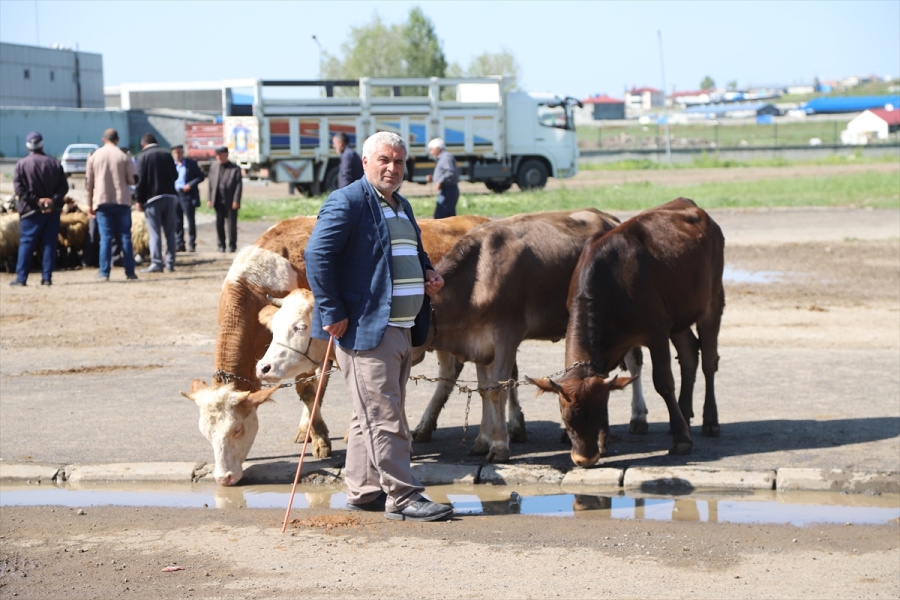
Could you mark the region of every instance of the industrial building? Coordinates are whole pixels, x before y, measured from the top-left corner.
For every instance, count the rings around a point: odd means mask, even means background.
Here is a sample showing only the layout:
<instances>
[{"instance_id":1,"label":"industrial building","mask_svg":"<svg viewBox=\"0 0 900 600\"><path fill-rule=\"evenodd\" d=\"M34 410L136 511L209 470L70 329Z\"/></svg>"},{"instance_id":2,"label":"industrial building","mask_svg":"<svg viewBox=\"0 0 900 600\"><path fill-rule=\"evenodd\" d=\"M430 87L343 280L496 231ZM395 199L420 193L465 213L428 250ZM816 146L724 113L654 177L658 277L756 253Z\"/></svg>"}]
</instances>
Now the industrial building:
<instances>
[{"instance_id":1,"label":"industrial building","mask_svg":"<svg viewBox=\"0 0 900 600\"><path fill-rule=\"evenodd\" d=\"M591 120L618 120L625 119L625 102L621 100L600 94L581 100L585 110L590 116Z\"/></svg>"},{"instance_id":2,"label":"industrial building","mask_svg":"<svg viewBox=\"0 0 900 600\"><path fill-rule=\"evenodd\" d=\"M102 55L63 48L50 48L4 43L0 43L0 107L48 107L101 109L105 107L103 92L103 72Z\"/></svg>"},{"instance_id":3,"label":"industrial building","mask_svg":"<svg viewBox=\"0 0 900 600\"><path fill-rule=\"evenodd\" d=\"M105 100L105 107L128 110L168 109L186 111L193 111L217 115L222 113L223 103L223 81L213 81L144 83L127 83L116 86L108 86L103 89Z\"/></svg>"}]
</instances>

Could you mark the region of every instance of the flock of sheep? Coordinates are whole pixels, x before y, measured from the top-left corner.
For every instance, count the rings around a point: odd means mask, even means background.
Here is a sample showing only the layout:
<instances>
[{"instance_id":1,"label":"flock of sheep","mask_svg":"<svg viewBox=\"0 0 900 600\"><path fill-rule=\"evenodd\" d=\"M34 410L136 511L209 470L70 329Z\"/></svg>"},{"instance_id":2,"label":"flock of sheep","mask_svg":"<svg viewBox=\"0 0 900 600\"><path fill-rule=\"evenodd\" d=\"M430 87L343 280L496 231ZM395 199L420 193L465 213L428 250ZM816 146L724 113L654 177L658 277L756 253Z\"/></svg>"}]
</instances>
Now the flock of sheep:
<instances>
[{"instance_id":1,"label":"flock of sheep","mask_svg":"<svg viewBox=\"0 0 900 600\"><path fill-rule=\"evenodd\" d=\"M90 217L73 199L66 197L60 220L57 254L57 269L81 267L86 260L85 249L90 244L98 245L98 238L91 242L89 234ZM15 211L14 198L9 198L0 204L0 270L11 273L15 272L20 238L20 223L19 216ZM132 241L137 262L141 262L149 257L149 234L143 212L134 210L132 214ZM96 258L98 254L96 246L90 254Z\"/></svg>"}]
</instances>

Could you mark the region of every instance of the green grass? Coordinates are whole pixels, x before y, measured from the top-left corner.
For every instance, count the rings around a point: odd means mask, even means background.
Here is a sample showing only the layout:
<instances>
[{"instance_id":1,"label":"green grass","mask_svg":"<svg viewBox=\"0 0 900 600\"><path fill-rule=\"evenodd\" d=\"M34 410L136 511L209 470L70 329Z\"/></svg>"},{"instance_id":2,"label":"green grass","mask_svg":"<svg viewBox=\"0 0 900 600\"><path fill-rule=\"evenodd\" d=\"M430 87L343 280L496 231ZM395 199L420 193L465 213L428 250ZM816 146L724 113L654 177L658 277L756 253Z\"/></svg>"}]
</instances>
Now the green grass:
<instances>
[{"instance_id":1,"label":"green grass","mask_svg":"<svg viewBox=\"0 0 900 600\"><path fill-rule=\"evenodd\" d=\"M774 167L805 165L837 165L893 163L897 162L897 156L887 154L874 157L863 156L858 149L853 155L832 155L812 160L790 161L779 157L755 159L743 161L718 158L715 152L705 152L698 156L688 163L674 163L670 166L664 163L649 159L631 159L613 162L602 162L582 161L579 165L579 170L588 171L622 171L674 169L721 168Z\"/></svg>"},{"instance_id":2,"label":"green grass","mask_svg":"<svg viewBox=\"0 0 900 600\"><path fill-rule=\"evenodd\" d=\"M662 204L679 196L691 198L704 208L823 207L863 207L900 209L900 179L896 173L878 173L870 172L827 177L802 177L786 179L705 183L690 185L657 185L647 182L570 189L566 188L524 192L511 191L504 194L463 194L457 208L458 214L476 214L494 217L503 217L521 213L593 207L603 210L641 210ZM316 215L325 197L315 198L290 198L282 200L245 200L240 211L240 220L281 220L299 215ZM434 208L434 198L410 198L411 206L419 217L431 216Z\"/></svg>"}]
</instances>

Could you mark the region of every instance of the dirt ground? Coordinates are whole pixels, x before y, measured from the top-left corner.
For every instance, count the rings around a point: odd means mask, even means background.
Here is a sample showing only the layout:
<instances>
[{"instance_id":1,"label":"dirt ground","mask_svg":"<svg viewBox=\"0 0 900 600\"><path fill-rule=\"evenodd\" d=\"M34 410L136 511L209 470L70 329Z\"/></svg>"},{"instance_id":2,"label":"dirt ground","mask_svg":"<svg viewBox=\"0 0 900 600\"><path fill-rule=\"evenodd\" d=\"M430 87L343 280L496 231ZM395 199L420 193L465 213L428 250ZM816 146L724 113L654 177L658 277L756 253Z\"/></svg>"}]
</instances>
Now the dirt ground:
<instances>
[{"instance_id":1,"label":"dirt ground","mask_svg":"<svg viewBox=\"0 0 900 600\"><path fill-rule=\"evenodd\" d=\"M4 598L283 598L458 597L465 598L624 597L759 598L900 597L900 522L882 526L786 526L613 520L586 513L567 519L515 515L464 517L442 524L390 523L380 515L357 516L324 509L308 509L281 535L281 511L99 507L78 511L59 507L4 507L0 512L0 595ZM694 460L705 464L776 468L783 459L792 464L900 471L900 219L895 211L716 211L727 237L726 261L734 276L726 285L727 304L721 339L723 390L734 389L729 401L719 400L724 425L721 441L698 440ZM196 409L176 395L194 377L210 374L220 285L232 257L214 252L214 233L208 223L200 226L199 253L180 255L176 272L125 283L122 269L115 269L109 283L97 284L90 269L57 273L52 288L9 289L10 274L0 274L0 460L58 463L212 459L209 446L196 429ZM648 381L645 387L655 433L635 441L626 436L627 404L623 399L612 430L621 453L606 464L667 464L661 405ZM295 461L297 449L290 443L299 411L288 389L264 416L251 459ZM547 441L559 435L558 411L529 395L525 407L530 439L516 459L566 465L568 451ZM419 460L468 461L459 440L463 401L450 401L432 447L416 447ZM523 374L541 375L562 367L561 344L529 343L521 350ZM345 412L336 383L324 403L338 458ZM791 434L747 439L729 450L718 450L738 436L738 428L758 424L760 437L780 426ZM783 418L785 399L798 402L797 418L809 421L809 433ZM241 222L239 237L248 244L270 224ZM430 393L420 389L411 401L410 418L414 424ZM770 450L754 455L753 444L770 444ZM163 572L174 564L184 571Z\"/></svg>"}]
</instances>

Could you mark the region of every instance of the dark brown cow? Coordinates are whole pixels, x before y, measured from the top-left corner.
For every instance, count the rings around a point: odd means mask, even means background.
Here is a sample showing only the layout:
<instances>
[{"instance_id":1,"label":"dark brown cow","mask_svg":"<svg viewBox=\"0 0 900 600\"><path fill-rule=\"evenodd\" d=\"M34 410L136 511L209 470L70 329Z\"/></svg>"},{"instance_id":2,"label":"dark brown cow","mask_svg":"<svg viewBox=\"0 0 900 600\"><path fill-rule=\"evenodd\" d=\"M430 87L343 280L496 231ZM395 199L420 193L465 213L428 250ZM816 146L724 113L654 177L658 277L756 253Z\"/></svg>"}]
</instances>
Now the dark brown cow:
<instances>
[{"instance_id":1,"label":"dark brown cow","mask_svg":"<svg viewBox=\"0 0 900 600\"><path fill-rule=\"evenodd\" d=\"M566 338L566 364L574 367L556 381L548 379L532 380L541 390L557 392L563 421L573 444L571 457L578 466L591 466L606 454L609 431L608 408L609 391L627 386L631 379L608 376L618 366L627 352L636 346L648 346L652 358L654 387L667 403L673 440L670 454L690 454L693 444L688 426L692 414L692 395L700 349L706 386L702 434L718 437L719 428L713 380L718 364L717 340L725 300L722 279L724 260L724 237L718 225L690 199L681 198L642 213L605 235L596 235L586 244L572 278L569 293L570 318ZM681 367L682 389L677 403L670 361L669 340L674 344ZM696 323L700 343L690 327Z\"/></svg>"},{"instance_id":2,"label":"dark brown cow","mask_svg":"<svg viewBox=\"0 0 900 600\"><path fill-rule=\"evenodd\" d=\"M511 379L519 345L525 339L562 339L569 321L566 299L571 277L585 242L595 234L610 231L620 223L616 218L592 208L577 210L520 215L482 225L462 237L435 267L445 280L444 288L431 300L434 313L429 348L452 353L459 361L476 362L480 389ZM525 439L524 417L514 398L504 389L495 389L482 394L483 403L481 429L470 454L486 454L489 461L501 462L509 459L509 437ZM433 431L442 405L432 400L413 438ZM508 433L505 412L507 398L511 401Z\"/></svg>"}]
</instances>

